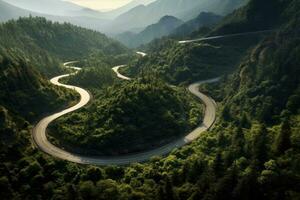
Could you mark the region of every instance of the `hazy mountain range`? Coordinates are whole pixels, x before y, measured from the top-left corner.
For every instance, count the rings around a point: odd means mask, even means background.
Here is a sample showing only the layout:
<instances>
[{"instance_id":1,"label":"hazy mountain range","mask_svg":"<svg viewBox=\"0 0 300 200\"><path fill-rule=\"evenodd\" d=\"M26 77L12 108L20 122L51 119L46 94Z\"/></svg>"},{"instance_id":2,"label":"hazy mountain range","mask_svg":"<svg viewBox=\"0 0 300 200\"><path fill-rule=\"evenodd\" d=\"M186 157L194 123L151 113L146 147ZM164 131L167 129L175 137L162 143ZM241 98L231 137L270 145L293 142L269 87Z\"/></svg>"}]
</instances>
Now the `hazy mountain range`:
<instances>
[{"instance_id":1,"label":"hazy mountain range","mask_svg":"<svg viewBox=\"0 0 300 200\"><path fill-rule=\"evenodd\" d=\"M128 31L136 28L145 27L151 24L155 23L165 15L170 15L178 18L185 21L195 18L200 12L205 11L213 12L220 15L224 15L232 11L240 6L245 4L249 0L204 0L200 1L190 0L158 0L146 6L144 5L140 5L136 7L121 15L111 22L107 28L106 26L106 31L112 33Z\"/></svg>"},{"instance_id":2,"label":"hazy mountain range","mask_svg":"<svg viewBox=\"0 0 300 200\"><path fill-rule=\"evenodd\" d=\"M52 1L46 0L2 0L8 3L15 6L26 10L49 15L60 16L77 17L81 16L97 18L104 19L112 19L122 14L139 5L146 5L156 0L133 0L129 3L124 6L118 8L111 11L106 12L102 12L92 9L81 6L67 1L59 0L50 0Z\"/></svg>"},{"instance_id":3,"label":"hazy mountain range","mask_svg":"<svg viewBox=\"0 0 300 200\"><path fill-rule=\"evenodd\" d=\"M226 15L232 9L244 3L240 0L159 0L142 7L137 0L112 12L100 12L56 0L36 0L35 7L20 7L0 0L0 197L4 200L55 200L59 199L100 200L300 200L300 23L300 0L249 0L248 4ZM121 12L125 23L132 14L132 27L116 27L127 32L116 35L131 35L130 44L151 42L133 50L99 32L73 25L81 23L83 27L89 25L102 32L110 27L100 23L116 23L119 18ZM114 2L123 0L77 0L94 2L99 1ZM52 22L69 20L73 24ZM45 7L37 10L40 2ZM133 23L147 21L144 25ZM16 20L10 19L31 15ZM34 1L18 0L22 3ZM139 9L140 15L133 16Z\"/></svg>"},{"instance_id":4,"label":"hazy mountain range","mask_svg":"<svg viewBox=\"0 0 300 200\"><path fill-rule=\"evenodd\" d=\"M34 16L42 16L54 21L63 22L67 22L84 27L89 28L106 33L110 35L114 35L129 31L134 32L139 32L143 30L148 26L156 23L163 17L167 15L173 16L181 20L186 21L195 18L202 11L210 11L222 15L226 14L236 8L246 3L249 0L203 0L199 1L191 0L134 0L122 7L108 12L102 12L83 7L72 3L60 0L2 0L0 9L1 13L0 20L4 21L22 16L27 16L30 14Z\"/></svg>"},{"instance_id":5,"label":"hazy mountain range","mask_svg":"<svg viewBox=\"0 0 300 200\"><path fill-rule=\"evenodd\" d=\"M22 8L17 7L6 2L0 0L0 21L4 22L10 19L16 19L20 17L28 17L29 15L34 16L41 16L53 21L62 22L60 23L67 22L72 23L72 24L100 31L104 25L110 21L111 20L105 19L101 19L97 17L98 13L99 12L87 9L82 9L80 6L81 10L81 11L77 10L73 10L69 12L78 13L82 13L79 15L71 15L70 13L70 16L64 15L62 16L58 15L54 15L37 12L31 10L27 10ZM62 8L61 10L57 12L64 12ZM71 5L70 8L75 8L76 6L72 7ZM92 13L95 13L95 16L92 15ZM29 0L32 1L34 0Z\"/></svg>"},{"instance_id":6,"label":"hazy mountain range","mask_svg":"<svg viewBox=\"0 0 300 200\"><path fill-rule=\"evenodd\" d=\"M175 29L171 34L175 36L186 36L194 32L194 31L198 31L201 28L207 26L205 27L210 27L213 25L217 24L222 18L222 16L209 12L201 12L197 17L188 21Z\"/></svg>"},{"instance_id":7,"label":"hazy mountain range","mask_svg":"<svg viewBox=\"0 0 300 200\"><path fill-rule=\"evenodd\" d=\"M156 38L160 38L164 36L169 35L171 32L184 23L183 21L172 16L163 16L157 23L150 25L144 29L144 30L139 33L127 32L125 32L116 36L117 41L118 40L129 47L136 47L142 44L148 43L149 42Z\"/></svg>"},{"instance_id":8,"label":"hazy mountain range","mask_svg":"<svg viewBox=\"0 0 300 200\"><path fill-rule=\"evenodd\" d=\"M141 31L137 33L130 31L125 32L117 35L115 38L116 39L124 44L129 47L134 48L144 44L148 43L153 40L161 38L164 36L181 37L185 37L197 31L203 27L209 28L221 21L224 17L208 12L201 12L197 17L189 21L185 22L175 17L171 16L165 16L160 19L157 23L149 25Z\"/></svg>"}]
</instances>

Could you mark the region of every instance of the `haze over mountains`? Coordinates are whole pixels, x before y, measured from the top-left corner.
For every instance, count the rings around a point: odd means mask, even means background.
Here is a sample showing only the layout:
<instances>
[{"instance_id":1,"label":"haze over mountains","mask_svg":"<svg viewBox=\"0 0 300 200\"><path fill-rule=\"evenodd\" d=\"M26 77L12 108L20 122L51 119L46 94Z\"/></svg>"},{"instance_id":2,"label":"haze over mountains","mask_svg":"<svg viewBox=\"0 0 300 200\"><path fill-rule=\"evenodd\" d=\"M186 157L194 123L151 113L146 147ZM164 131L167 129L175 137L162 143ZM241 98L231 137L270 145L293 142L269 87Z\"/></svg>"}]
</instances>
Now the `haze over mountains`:
<instances>
[{"instance_id":1,"label":"haze over mountains","mask_svg":"<svg viewBox=\"0 0 300 200\"><path fill-rule=\"evenodd\" d=\"M56 8L61 15L49 11L42 13L36 8L21 8L0 0L0 12L1 20L0 27L0 198L4 200L95 200L300 200L300 192L300 4L300 0L251 0L243 7L231 11L245 2L240 0L158 0L145 6L133 4L125 9L124 17L140 9L145 12L154 5L160 5L148 13L148 24L140 28L134 23L145 17L143 12L128 21L132 29L125 31L133 36L128 42L148 43L131 49L97 31L84 28L68 23L55 23L54 20L79 19L83 27L92 21L94 29L104 32L106 26L98 27L96 22L106 21L110 24L117 21L100 16L104 13L67 4L65 8ZM44 3L46 8L52 1L35 1ZM179 2L193 3L194 8ZM13 17L33 15L7 21ZM169 5L175 9L169 15Z\"/></svg>"},{"instance_id":2,"label":"haze over mountains","mask_svg":"<svg viewBox=\"0 0 300 200\"><path fill-rule=\"evenodd\" d=\"M42 13L50 15L69 16L74 16L74 12L79 11L83 9L82 7L72 3L66 1L56 0L7 0L3 0L6 2L15 6L31 11L39 13Z\"/></svg>"},{"instance_id":3,"label":"haze over mountains","mask_svg":"<svg viewBox=\"0 0 300 200\"><path fill-rule=\"evenodd\" d=\"M146 6L141 5L134 8L116 18L109 26L106 31L117 32L121 32L148 26L149 24L153 24L159 21L162 17L166 15L170 15L186 21L198 16L200 12L205 11L209 11L214 12L217 14L224 15L240 6L245 4L248 0L233 0L236 2L232 4L232 0L225 1L221 0L204 0L200 1L190 0L158 0Z\"/></svg>"},{"instance_id":4,"label":"haze over mountains","mask_svg":"<svg viewBox=\"0 0 300 200\"><path fill-rule=\"evenodd\" d=\"M200 1L188 0L133 0L128 4L117 9L107 12L101 12L87 8L68 2L60 0L7 0L0 0L1 21L7 21L8 19L31 15L36 16L42 16L54 21L63 22L67 22L84 27L93 29L110 35L114 35L129 31L134 32L139 32L143 30L149 25L157 23L163 16L170 15L176 17L181 20L186 21L197 17L201 11L210 11L218 14L223 15L246 3L249 0L204 0Z\"/></svg>"},{"instance_id":5,"label":"haze over mountains","mask_svg":"<svg viewBox=\"0 0 300 200\"><path fill-rule=\"evenodd\" d=\"M38 12L38 6L34 7L30 7L32 9L28 10L27 9L30 5L24 4L25 9L17 6L10 4L5 1L0 0L0 21L4 22L10 19L16 19L20 17L28 17L29 15L34 16L39 16L44 17L50 20L62 23L67 22L80 26L96 30L100 30L105 24L109 22L109 20L103 18L99 18L102 13L85 8L72 4L67 3L67 4L62 3L58 0L54 2L60 2L52 5L51 1L44 1L42 5L46 8L51 6L53 11L52 13L50 8L46 13ZM25 1L16 1L16 5L22 6ZM53 10L58 7L57 12ZM38 4L33 5L40 5L40 3L36 3ZM33 1L35 0L30 0Z\"/></svg>"},{"instance_id":6,"label":"haze over mountains","mask_svg":"<svg viewBox=\"0 0 300 200\"><path fill-rule=\"evenodd\" d=\"M144 29L144 30L139 33L136 34L132 32L125 32L116 36L116 39L120 41L126 45L130 47L137 47L142 44L145 44L153 40L153 39L160 38L164 36L169 35L171 32L184 23L184 22L179 19L176 18L171 16L163 16L157 23L150 25Z\"/></svg>"}]
</instances>

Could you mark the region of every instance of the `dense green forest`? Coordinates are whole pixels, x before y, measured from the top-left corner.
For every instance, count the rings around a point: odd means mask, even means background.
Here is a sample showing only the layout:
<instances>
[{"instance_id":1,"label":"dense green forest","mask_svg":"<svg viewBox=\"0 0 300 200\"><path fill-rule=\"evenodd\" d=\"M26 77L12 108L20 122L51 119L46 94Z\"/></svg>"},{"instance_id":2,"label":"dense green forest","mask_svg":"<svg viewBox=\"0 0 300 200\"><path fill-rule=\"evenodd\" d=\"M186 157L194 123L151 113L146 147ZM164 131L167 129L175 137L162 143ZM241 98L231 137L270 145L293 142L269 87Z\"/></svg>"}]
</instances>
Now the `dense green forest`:
<instances>
[{"instance_id":1,"label":"dense green forest","mask_svg":"<svg viewBox=\"0 0 300 200\"><path fill-rule=\"evenodd\" d=\"M70 101L74 101L78 99L77 93L72 93L63 88L53 86L36 71L31 65L15 54L13 58L8 52L0 52L0 83L1 81L0 90L0 105L7 109L12 113L19 114L29 121L37 120L44 112L50 112L68 105Z\"/></svg>"},{"instance_id":2,"label":"dense green forest","mask_svg":"<svg viewBox=\"0 0 300 200\"><path fill-rule=\"evenodd\" d=\"M87 108L79 112L74 113L58 120L50 132L51 136L56 139L54 142L72 151L88 154L107 155L111 154L115 155L125 153L147 150L167 143L195 128L200 122L203 114L200 102L185 90L181 88L175 88L167 85L163 82L156 78L145 77L126 83L116 84L95 97L93 103Z\"/></svg>"},{"instance_id":3,"label":"dense green forest","mask_svg":"<svg viewBox=\"0 0 300 200\"><path fill-rule=\"evenodd\" d=\"M31 126L25 112L8 107L13 98L7 99L0 108L0 194L2 199L92 199L111 200L122 199L197 200L245 199L296 200L300 199L300 109L299 105L300 27L300 4L298 0L251 0L247 6L236 11L217 26L214 33L242 32L252 30L247 24L253 24L252 28L269 28L276 29L275 33L252 42L241 52L227 54L229 72L218 67L220 76L222 72L229 73L218 83L201 86L201 90L208 94L218 102L219 111L216 126L191 144L175 150L165 158L154 157L149 162L127 166L108 166L102 167L78 165L53 158L32 147L30 136ZM156 80L146 84L139 79L128 83L124 82L115 84L105 92L99 89L94 93L98 95L90 106L77 113L66 116L62 121L72 117L78 121L75 128L80 128L80 120L86 122L89 118L91 123L107 123L102 117L118 117L120 110L112 110L117 105L124 109L128 106L135 106L134 102L118 101L128 95L134 97L134 92L139 91L147 97L151 94L160 99L159 92L144 92L148 88L153 87L161 91L165 98L173 103L180 102L171 97L178 95L183 98L179 91L175 91L166 84ZM153 42L149 58L145 57L131 63L132 68L137 70L128 73L142 77L149 73L171 82L182 83L200 79L206 76L176 78L172 73L160 73L161 66L169 67L167 61L180 60L166 48L179 48L178 52L181 56L181 48L210 48L230 43L238 44L245 39L227 39L220 44L216 43L202 44L179 47L172 41L167 40L168 47L164 48L161 40L156 47ZM39 88L53 88L38 75L28 64L3 53L0 60L1 74L1 84L7 82L10 87L15 86L29 95L24 87L27 86L38 93L41 99L48 99L49 93L56 97L62 95L57 87L53 93L37 92ZM101 83L90 83L87 78L81 83L94 88L110 83L110 79ZM14 85L16 79L8 79L14 76L20 76L20 85ZM87 75L79 75L72 81L77 81L81 77L90 77L86 71L81 73ZM8 92L1 96L1 100L10 97ZM29 80L21 75L26 73L33 77ZM198 67L192 68L191 75L198 72ZM166 106L173 112L179 113L170 105ZM163 64L156 64L155 59L161 59ZM25 96L17 94L15 97L21 100ZM82 115L92 109L91 115ZM207 62L212 63L217 62L208 59ZM172 89L173 93L164 93ZM113 119L115 123L122 119ZM67 121L66 125L75 122ZM138 70L138 64L143 70ZM137 103L143 100L135 99ZM35 104L32 100L27 103ZM102 112L98 116L97 111Z\"/></svg>"},{"instance_id":4,"label":"dense green forest","mask_svg":"<svg viewBox=\"0 0 300 200\"><path fill-rule=\"evenodd\" d=\"M75 76L71 76L62 80L67 83L73 85L77 85L87 89L93 94L97 94L106 87L110 86L118 80L115 74L112 70L112 66L123 65L121 64L127 63L131 60L137 59L137 55L130 52L126 52L118 55L103 55L103 53L94 51L88 55L85 59L80 60L76 65L77 66L82 67L82 70L78 72Z\"/></svg>"},{"instance_id":5,"label":"dense green forest","mask_svg":"<svg viewBox=\"0 0 300 200\"><path fill-rule=\"evenodd\" d=\"M17 20L11 20L6 23L0 24L0 46L5 50L9 50L18 54L23 55L24 58L29 61L41 72L47 75L52 75L62 71L59 67L59 62L77 59L83 59L93 53L97 53L100 59L106 56L115 56L129 52L124 46L119 43L108 38L104 35L98 32L75 26L67 23L63 24L55 23L48 21L44 18L38 17L31 17L29 18L20 18Z\"/></svg>"},{"instance_id":6,"label":"dense green forest","mask_svg":"<svg viewBox=\"0 0 300 200\"><path fill-rule=\"evenodd\" d=\"M179 44L177 40L167 38L154 41L144 48L150 52L147 57L138 60L134 60L129 64L128 68L122 69L124 73L132 77L147 73L154 73L159 75L166 81L177 84L185 82L190 83L194 81L218 77L219 76L230 73L237 67L241 60L255 45L259 41L264 37L264 33L260 35L249 35L246 41L244 37L238 37L233 40L226 38L215 41L210 41L203 43L197 43Z\"/></svg>"}]
</instances>

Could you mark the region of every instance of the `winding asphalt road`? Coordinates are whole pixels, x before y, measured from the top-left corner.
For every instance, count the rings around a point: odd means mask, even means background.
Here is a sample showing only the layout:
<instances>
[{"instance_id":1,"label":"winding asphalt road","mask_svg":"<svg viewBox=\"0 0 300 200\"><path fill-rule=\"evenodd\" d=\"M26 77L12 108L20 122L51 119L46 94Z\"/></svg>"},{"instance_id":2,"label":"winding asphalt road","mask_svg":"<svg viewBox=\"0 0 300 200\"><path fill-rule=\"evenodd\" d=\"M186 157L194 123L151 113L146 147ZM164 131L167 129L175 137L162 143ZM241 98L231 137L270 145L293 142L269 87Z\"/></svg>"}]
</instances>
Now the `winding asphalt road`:
<instances>
[{"instance_id":1,"label":"winding asphalt road","mask_svg":"<svg viewBox=\"0 0 300 200\"><path fill-rule=\"evenodd\" d=\"M203 38L189 40L185 40L179 41L179 44L185 44L189 43L205 41L212 40L220 39L225 38L237 37L242 36L246 36L259 34L268 33L274 32L274 30L264 30L260 31L248 32L241 33L231 34L216 36L207 37Z\"/></svg>"},{"instance_id":2,"label":"winding asphalt road","mask_svg":"<svg viewBox=\"0 0 300 200\"><path fill-rule=\"evenodd\" d=\"M32 134L33 139L38 148L44 152L54 157L73 162L83 164L106 165L125 165L133 163L146 161L155 156L162 156L167 154L175 148L178 148L191 142L199 137L201 133L209 129L214 124L216 116L216 104L214 100L198 91L199 84L210 83L218 81L220 79L212 79L195 83L189 86L189 91L200 99L205 104L205 113L203 123L189 134L170 143L161 147L148 151L129 155L110 157L90 157L72 153L51 144L47 137L47 128L50 123L62 116L75 111L86 105L91 100L90 94L85 90L76 86L66 85L59 82L60 79L76 74L81 68L70 66L68 66L77 62L75 61L64 63L65 67L74 69L76 72L55 77L49 81L53 84L74 90L80 94L81 98L79 102L74 106L44 118L34 127ZM118 69L126 65L122 65L113 68L119 78L126 80L130 80L130 78L122 75L118 72ZM142 56L146 56L146 54L142 52L136 52Z\"/></svg>"}]
</instances>

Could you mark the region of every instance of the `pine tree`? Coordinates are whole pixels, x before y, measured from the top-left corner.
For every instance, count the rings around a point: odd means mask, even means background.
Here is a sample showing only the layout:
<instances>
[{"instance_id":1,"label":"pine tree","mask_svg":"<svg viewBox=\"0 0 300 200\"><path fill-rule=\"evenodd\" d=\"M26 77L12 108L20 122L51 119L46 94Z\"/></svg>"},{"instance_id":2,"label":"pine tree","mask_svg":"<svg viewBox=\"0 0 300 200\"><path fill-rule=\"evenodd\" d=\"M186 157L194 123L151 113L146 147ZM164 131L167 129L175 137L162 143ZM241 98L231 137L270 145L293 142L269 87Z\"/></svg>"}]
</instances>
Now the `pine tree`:
<instances>
[{"instance_id":1,"label":"pine tree","mask_svg":"<svg viewBox=\"0 0 300 200\"><path fill-rule=\"evenodd\" d=\"M221 176L224 170L223 160L222 159L222 155L220 151L218 151L215 157L214 162L212 167L216 176L219 177Z\"/></svg>"},{"instance_id":2,"label":"pine tree","mask_svg":"<svg viewBox=\"0 0 300 200\"><path fill-rule=\"evenodd\" d=\"M225 105L223 109L221 114L222 118L226 121L230 121L231 119L230 109L228 105Z\"/></svg>"},{"instance_id":3,"label":"pine tree","mask_svg":"<svg viewBox=\"0 0 300 200\"><path fill-rule=\"evenodd\" d=\"M268 138L268 133L267 129L265 125L261 125L258 132L254 137L254 139L252 145L252 157L253 159L258 161L260 164L261 165L267 160L268 154L268 149L267 144Z\"/></svg>"},{"instance_id":4,"label":"pine tree","mask_svg":"<svg viewBox=\"0 0 300 200\"><path fill-rule=\"evenodd\" d=\"M245 141L243 129L240 127L238 127L234 132L232 136L232 140L231 147L236 155L234 156L238 157L242 156L244 153L244 149Z\"/></svg>"},{"instance_id":5,"label":"pine tree","mask_svg":"<svg viewBox=\"0 0 300 200\"><path fill-rule=\"evenodd\" d=\"M275 142L275 153L278 155L284 154L284 152L290 148L291 148L291 142L290 138L291 134L291 129L290 124L288 120L284 120L284 122L282 123L280 131Z\"/></svg>"}]
</instances>

